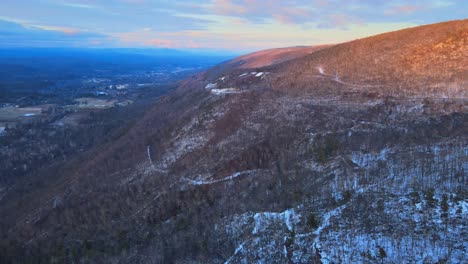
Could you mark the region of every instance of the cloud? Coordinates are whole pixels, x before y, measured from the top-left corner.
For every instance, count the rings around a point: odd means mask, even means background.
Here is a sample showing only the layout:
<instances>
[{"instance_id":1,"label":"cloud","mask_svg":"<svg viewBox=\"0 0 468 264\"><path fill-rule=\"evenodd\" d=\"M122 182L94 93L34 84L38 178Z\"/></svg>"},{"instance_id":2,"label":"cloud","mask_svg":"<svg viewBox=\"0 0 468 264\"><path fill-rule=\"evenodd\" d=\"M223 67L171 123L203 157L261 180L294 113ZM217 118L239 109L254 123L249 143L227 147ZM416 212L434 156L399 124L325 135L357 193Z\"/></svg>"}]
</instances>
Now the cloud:
<instances>
[{"instance_id":1,"label":"cloud","mask_svg":"<svg viewBox=\"0 0 468 264\"><path fill-rule=\"evenodd\" d=\"M93 5L92 2L87 1L85 1L90 3L74 2L68 2L64 1L62 2L57 2L57 3L67 7L75 8L79 8L90 9L97 8L97 6Z\"/></svg>"},{"instance_id":2,"label":"cloud","mask_svg":"<svg viewBox=\"0 0 468 264\"><path fill-rule=\"evenodd\" d=\"M244 5L238 4L231 0L215 0L213 3L214 11L219 14L231 16L240 15L246 14L248 11L247 7Z\"/></svg>"},{"instance_id":3,"label":"cloud","mask_svg":"<svg viewBox=\"0 0 468 264\"><path fill-rule=\"evenodd\" d=\"M214 0L209 7L214 13L222 15L235 17L255 23L264 23L272 19L288 24L299 23L306 21L312 17L314 13L310 8L294 0L288 1L270 1L248 0Z\"/></svg>"},{"instance_id":4,"label":"cloud","mask_svg":"<svg viewBox=\"0 0 468 264\"><path fill-rule=\"evenodd\" d=\"M400 6L396 6L388 10L386 10L383 12L387 15L408 15L421 10L424 8L422 6L408 5L398 5Z\"/></svg>"},{"instance_id":5,"label":"cloud","mask_svg":"<svg viewBox=\"0 0 468 264\"><path fill-rule=\"evenodd\" d=\"M423 21L427 23L435 22L438 20L448 20L455 14L451 14L449 10L458 6L459 8L463 6L468 10L468 2L459 0L456 6L453 1L431 0L398 1L376 0L291 0L287 1L277 0L263 1L265 0L212 0L208 8L213 12L219 15L234 17L248 21L251 23L267 23L272 20L282 23L289 24L294 24L311 27L348 29L350 25L363 25L367 23L387 23L402 22L401 19L407 19L408 15L412 15L414 20ZM464 11L466 17L468 11Z\"/></svg>"},{"instance_id":6,"label":"cloud","mask_svg":"<svg viewBox=\"0 0 468 264\"><path fill-rule=\"evenodd\" d=\"M80 30L75 28L67 27L48 26L46 25L35 25L31 26L33 27L47 31L54 31L61 32L67 34L73 35L81 33L80 32Z\"/></svg>"},{"instance_id":7,"label":"cloud","mask_svg":"<svg viewBox=\"0 0 468 264\"><path fill-rule=\"evenodd\" d=\"M318 24L317 27L320 28L338 28L343 30L347 30L350 25L355 24L361 25L366 23L361 19L356 17L350 16L343 14L330 14L324 21L324 22Z\"/></svg>"},{"instance_id":8,"label":"cloud","mask_svg":"<svg viewBox=\"0 0 468 264\"><path fill-rule=\"evenodd\" d=\"M291 40L296 41L295 45L306 44L312 44L314 38L303 33L303 31L289 32L284 32L280 34L277 32L270 32L257 28L252 31L246 32L242 35L237 34L227 31L223 32L205 31L186 31L168 32L148 31L138 30L140 31L120 33L113 36L121 41L121 46L126 47L149 47L185 49L190 48L202 48L236 50L246 49L253 50L261 49L265 47L278 47L291 45Z\"/></svg>"},{"instance_id":9,"label":"cloud","mask_svg":"<svg viewBox=\"0 0 468 264\"><path fill-rule=\"evenodd\" d=\"M61 47L65 46L78 47L85 47L91 44L111 44L114 40L109 36L92 32L85 32L74 28L40 25L36 25L22 24L4 20L0 20L0 47Z\"/></svg>"},{"instance_id":10,"label":"cloud","mask_svg":"<svg viewBox=\"0 0 468 264\"><path fill-rule=\"evenodd\" d=\"M39 1L23 0L1 0L0 5L0 18L15 23L24 29L21 34L16 32L17 45L37 43L41 45L78 45L80 39L85 47L90 42L97 44L113 46L126 45L172 46L183 47L187 46L249 48L255 49L283 45L296 45L323 42L337 42L365 36L371 33L381 33L387 30L395 30L408 25L412 26L468 17L468 2L464 0L320 0L188 0L181 1L167 0L43 0ZM9 25L10 29L1 31L1 40L13 45L15 39L6 37L15 26ZM326 32L333 32L333 36ZM29 32L24 32L25 27Z\"/></svg>"},{"instance_id":11,"label":"cloud","mask_svg":"<svg viewBox=\"0 0 468 264\"><path fill-rule=\"evenodd\" d=\"M173 41L166 39L151 39L143 41L145 42L143 43L148 46L152 46L160 48L162 47L165 48L172 48L176 47L175 43Z\"/></svg>"}]
</instances>

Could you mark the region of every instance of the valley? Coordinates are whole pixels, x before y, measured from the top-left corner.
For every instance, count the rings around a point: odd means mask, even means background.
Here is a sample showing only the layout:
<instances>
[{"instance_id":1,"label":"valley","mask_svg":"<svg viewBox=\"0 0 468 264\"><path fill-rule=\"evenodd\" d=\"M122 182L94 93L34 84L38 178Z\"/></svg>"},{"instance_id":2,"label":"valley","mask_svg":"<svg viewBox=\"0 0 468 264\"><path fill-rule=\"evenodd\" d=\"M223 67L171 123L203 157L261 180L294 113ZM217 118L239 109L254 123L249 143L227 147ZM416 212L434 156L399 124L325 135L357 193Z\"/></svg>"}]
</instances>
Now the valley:
<instances>
[{"instance_id":1,"label":"valley","mask_svg":"<svg viewBox=\"0 0 468 264\"><path fill-rule=\"evenodd\" d=\"M178 81L197 72L214 62L222 61L224 57L209 56L205 57L193 55L182 60L179 55L174 57L160 56L145 56L138 54L117 52L112 50L98 52L78 49L64 50L53 50L33 49L21 50L24 55L10 59L12 53L18 51L14 49L0 50L0 56L3 66L1 71L0 116L0 162L1 166L0 183L2 194L8 190L15 189L16 183L26 177L27 181L43 181L37 174L45 173L53 167L75 158L105 142L109 142L121 133L162 96L176 87ZM22 71L22 67L30 69L30 75ZM75 67L84 64L88 67ZM119 61L119 65L115 65L115 60Z\"/></svg>"}]
</instances>

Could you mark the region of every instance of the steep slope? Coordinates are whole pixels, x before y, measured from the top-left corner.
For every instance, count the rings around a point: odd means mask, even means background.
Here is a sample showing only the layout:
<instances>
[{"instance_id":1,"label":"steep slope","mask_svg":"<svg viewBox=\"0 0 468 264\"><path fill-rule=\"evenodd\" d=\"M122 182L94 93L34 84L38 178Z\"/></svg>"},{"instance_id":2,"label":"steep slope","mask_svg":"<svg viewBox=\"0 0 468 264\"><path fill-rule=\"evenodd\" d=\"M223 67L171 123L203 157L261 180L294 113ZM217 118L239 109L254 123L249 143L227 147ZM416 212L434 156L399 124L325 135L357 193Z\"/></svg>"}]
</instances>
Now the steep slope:
<instances>
[{"instance_id":1,"label":"steep slope","mask_svg":"<svg viewBox=\"0 0 468 264\"><path fill-rule=\"evenodd\" d=\"M232 61L182 82L178 90L161 100L133 127L116 141L82 159L70 162L33 191L22 195L11 191L0 201L1 219L1 260L21 263L39 259L60 262L84 261L110 263L283 263L435 262L462 263L468 261L466 240L468 167L468 70L467 65L468 19L408 29L306 52L303 56L275 64L276 59L253 55ZM240 65L245 58L253 59Z\"/></svg>"},{"instance_id":2,"label":"steep slope","mask_svg":"<svg viewBox=\"0 0 468 264\"><path fill-rule=\"evenodd\" d=\"M217 75L231 71L235 69L251 69L260 68L268 66L274 65L302 57L333 45L320 45L318 46L309 46L293 47L272 49L260 51L245 55L239 57L221 64L210 69L206 72L206 76L216 77Z\"/></svg>"},{"instance_id":3,"label":"steep slope","mask_svg":"<svg viewBox=\"0 0 468 264\"><path fill-rule=\"evenodd\" d=\"M244 60L240 58L224 65L236 65L236 67L222 68L216 67L212 70L207 72L206 79L223 87L234 87L239 88L256 85L288 93L304 94L333 97L365 92L381 96L423 98L422 97L444 98L451 97L466 97L466 77L468 73L466 66L468 62L467 46L468 33L466 20L461 20L407 29L336 45L332 46L318 47L301 57L276 64L266 65L262 68L245 69L234 62ZM261 81L254 77L259 71ZM247 63L254 66L257 61ZM258 63L262 65L263 59L259 59ZM255 54L245 56L255 58Z\"/></svg>"},{"instance_id":4,"label":"steep slope","mask_svg":"<svg viewBox=\"0 0 468 264\"><path fill-rule=\"evenodd\" d=\"M234 65L238 65L239 68L248 69L255 68L259 68L272 65L277 64L297 58L302 57L306 55L325 48L330 47L330 45L321 45L323 46L298 47L294 47L273 49L261 51L241 56L232 60L227 64Z\"/></svg>"}]
</instances>

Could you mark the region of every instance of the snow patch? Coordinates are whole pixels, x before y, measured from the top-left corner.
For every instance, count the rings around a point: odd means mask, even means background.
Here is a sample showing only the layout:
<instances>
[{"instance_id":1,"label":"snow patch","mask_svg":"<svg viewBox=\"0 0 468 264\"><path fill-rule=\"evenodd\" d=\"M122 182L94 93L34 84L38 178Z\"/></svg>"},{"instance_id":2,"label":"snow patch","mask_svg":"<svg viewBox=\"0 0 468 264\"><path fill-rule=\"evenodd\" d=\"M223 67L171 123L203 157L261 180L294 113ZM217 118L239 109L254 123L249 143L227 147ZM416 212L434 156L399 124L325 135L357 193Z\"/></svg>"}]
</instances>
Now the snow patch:
<instances>
[{"instance_id":1,"label":"snow patch","mask_svg":"<svg viewBox=\"0 0 468 264\"><path fill-rule=\"evenodd\" d=\"M217 183L227 181L229 181L239 177L243 175L251 174L257 171L255 170L248 170L250 171L235 172L235 173L223 178L215 180L194 180L183 178L183 180L185 180L189 182L190 184L195 185L205 185Z\"/></svg>"},{"instance_id":2,"label":"snow patch","mask_svg":"<svg viewBox=\"0 0 468 264\"><path fill-rule=\"evenodd\" d=\"M242 243L236 248L234 253L229 259L224 262L224 264L226 264L230 263L233 258L240 252L244 249L244 246L245 242Z\"/></svg>"},{"instance_id":3,"label":"snow patch","mask_svg":"<svg viewBox=\"0 0 468 264\"><path fill-rule=\"evenodd\" d=\"M243 92L236 88L224 88L222 89L212 89L211 92L216 95L230 94L234 94L241 93Z\"/></svg>"},{"instance_id":4,"label":"snow patch","mask_svg":"<svg viewBox=\"0 0 468 264\"><path fill-rule=\"evenodd\" d=\"M317 67L318 70L320 74L325 74L324 69L323 68L319 66L320 67Z\"/></svg>"},{"instance_id":5,"label":"snow patch","mask_svg":"<svg viewBox=\"0 0 468 264\"><path fill-rule=\"evenodd\" d=\"M238 76L240 77L244 77L250 75L250 76L261 77L263 78L265 75L269 74L269 72L252 72L248 73L244 73Z\"/></svg>"},{"instance_id":6,"label":"snow patch","mask_svg":"<svg viewBox=\"0 0 468 264\"><path fill-rule=\"evenodd\" d=\"M269 230L269 226L274 223L284 224L289 231L293 231L295 226L300 220L300 214L297 214L294 209L289 209L281 213L267 212L256 213L254 216L255 225L252 234L257 234L265 232Z\"/></svg>"},{"instance_id":7,"label":"snow patch","mask_svg":"<svg viewBox=\"0 0 468 264\"><path fill-rule=\"evenodd\" d=\"M115 85L115 88L118 90L127 89L129 86L129 84L118 84L120 85Z\"/></svg>"},{"instance_id":8,"label":"snow patch","mask_svg":"<svg viewBox=\"0 0 468 264\"><path fill-rule=\"evenodd\" d=\"M353 152L352 155L351 159L354 163L360 167L366 167L370 165L371 164L375 164L376 161L383 161L387 160L387 156L390 150L388 148L384 148L378 153L371 153Z\"/></svg>"},{"instance_id":9,"label":"snow patch","mask_svg":"<svg viewBox=\"0 0 468 264\"><path fill-rule=\"evenodd\" d=\"M152 164L154 165L151 155L151 150L150 145L147 145L147 153L148 161Z\"/></svg>"},{"instance_id":10,"label":"snow patch","mask_svg":"<svg viewBox=\"0 0 468 264\"><path fill-rule=\"evenodd\" d=\"M205 88L206 89L211 89L209 90L217 88L217 84L215 83L210 83L206 85Z\"/></svg>"}]
</instances>

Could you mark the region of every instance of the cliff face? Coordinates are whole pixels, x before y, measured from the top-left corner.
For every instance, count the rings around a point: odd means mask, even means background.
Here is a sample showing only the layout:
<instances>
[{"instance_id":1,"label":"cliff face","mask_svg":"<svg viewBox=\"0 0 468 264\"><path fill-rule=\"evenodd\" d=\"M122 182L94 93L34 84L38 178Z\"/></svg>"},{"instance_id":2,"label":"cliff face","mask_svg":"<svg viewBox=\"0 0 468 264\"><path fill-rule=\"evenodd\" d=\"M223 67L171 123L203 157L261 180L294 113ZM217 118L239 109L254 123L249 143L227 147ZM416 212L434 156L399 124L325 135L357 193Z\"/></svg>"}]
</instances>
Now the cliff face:
<instances>
[{"instance_id":1,"label":"cliff face","mask_svg":"<svg viewBox=\"0 0 468 264\"><path fill-rule=\"evenodd\" d=\"M70 163L52 183L25 197L6 197L2 209L11 221L3 220L2 233L11 243L2 247L8 252L23 252L25 256L68 262L73 260L128 263L370 263L378 262L462 263L467 261L468 242L466 238L468 166L468 80L467 41L468 21L464 20L414 28L310 51L306 55L263 67L249 68L234 66L216 68L182 83L177 91L163 99L120 139L82 160ZM11 204L22 204L13 217Z\"/></svg>"}]
</instances>

